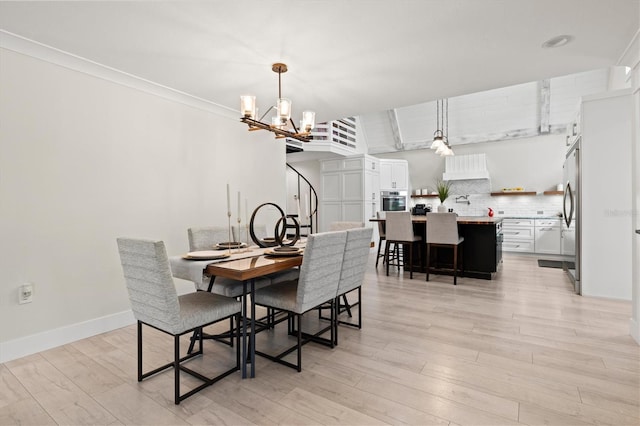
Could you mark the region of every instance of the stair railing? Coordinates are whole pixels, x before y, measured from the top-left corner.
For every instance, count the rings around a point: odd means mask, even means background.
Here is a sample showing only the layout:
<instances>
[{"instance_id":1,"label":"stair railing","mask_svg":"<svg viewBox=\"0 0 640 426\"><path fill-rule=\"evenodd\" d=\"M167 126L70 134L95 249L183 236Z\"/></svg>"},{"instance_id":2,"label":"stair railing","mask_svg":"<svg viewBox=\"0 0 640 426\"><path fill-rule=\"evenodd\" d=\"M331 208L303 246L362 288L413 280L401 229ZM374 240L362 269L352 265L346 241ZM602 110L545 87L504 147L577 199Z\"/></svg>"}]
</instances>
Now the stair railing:
<instances>
[{"instance_id":1,"label":"stair railing","mask_svg":"<svg viewBox=\"0 0 640 426\"><path fill-rule=\"evenodd\" d=\"M307 200L308 200L308 204L303 211L309 212L309 224L301 224L301 235L304 234L302 230L307 229L308 231L306 235L317 232L318 214L317 208L318 204L318 196L316 191L312 184L301 173L288 163L287 162L287 167L294 171L297 176L297 192L296 196L298 201L302 200L301 195L301 181L303 180L308 186L309 190ZM299 217L298 220L302 222Z\"/></svg>"}]
</instances>

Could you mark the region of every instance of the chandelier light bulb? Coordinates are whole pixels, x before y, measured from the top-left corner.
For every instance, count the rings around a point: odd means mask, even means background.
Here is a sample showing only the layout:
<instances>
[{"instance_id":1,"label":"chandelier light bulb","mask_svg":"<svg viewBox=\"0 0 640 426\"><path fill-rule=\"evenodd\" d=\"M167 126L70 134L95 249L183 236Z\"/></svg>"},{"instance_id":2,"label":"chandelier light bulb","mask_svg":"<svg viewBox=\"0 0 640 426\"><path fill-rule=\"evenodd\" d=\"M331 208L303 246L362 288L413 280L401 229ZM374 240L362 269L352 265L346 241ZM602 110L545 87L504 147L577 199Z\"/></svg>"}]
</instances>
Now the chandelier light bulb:
<instances>
[{"instance_id":1,"label":"chandelier light bulb","mask_svg":"<svg viewBox=\"0 0 640 426\"><path fill-rule=\"evenodd\" d=\"M309 133L315 126L315 112L311 111L305 111L302 113L301 130L302 132Z\"/></svg>"},{"instance_id":2,"label":"chandelier light bulb","mask_svg":"<svg viewBox=\"0 0 640 426\"><path fill-rule=\"evenodd\" d=\"M241 103L241 111L244 117L248 118L255 119L256 115L256 97L251 95L240 95Z\"/></svg>"},{"instance_id":3,"label":"chandelier light bulb","mask_svg":"<svg viewBox=\"0 0 640 426\"><path fill-rule=\"evenodd\" d=\"M289 99L285 98L278 98L277 103L277 108L278 114L281 119L282 122L286 122L290 120L291 114L291 102Z\"/></svg>"}]
</instances>

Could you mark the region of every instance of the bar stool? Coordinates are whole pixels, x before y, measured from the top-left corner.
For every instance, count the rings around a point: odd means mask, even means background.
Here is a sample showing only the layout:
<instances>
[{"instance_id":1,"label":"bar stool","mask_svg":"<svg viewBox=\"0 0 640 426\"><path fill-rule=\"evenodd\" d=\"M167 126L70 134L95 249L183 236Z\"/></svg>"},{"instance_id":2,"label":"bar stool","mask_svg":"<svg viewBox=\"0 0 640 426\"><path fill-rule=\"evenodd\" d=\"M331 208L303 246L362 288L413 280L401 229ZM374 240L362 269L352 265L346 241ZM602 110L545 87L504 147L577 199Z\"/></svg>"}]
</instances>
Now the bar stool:
<instances>
[{"instance_id":1,"label":"bar stool","mask_svg":"<svg viewBox=\"0 0 640 426\"><path fill-rule=\"evenodd\" d=\"M386 212L386 240L384 260L387 264L386 275L389 276L390 256L389 258L390 245L394 243L394 250L398 251L398 244L409 245L409 264L410 278L413 279L413 246L417 243L422 241L422 237L414 234L412 221L410 212L406 211L400 212ZM395 254L398 262L398 267L400 266L399 259L399 254ZM420 264L422 268L422 256L420 256ZM403 262L404 260L404 247L403 249Z\"/></svg>"},{"instance_id":2,"label":"bar stool","mask_svg":"<svg viewBox=\"0 0 640 426\"><path fill-rule=\"evenodd\" d=\"M457 272L458 248L463 242L465 237L460 237L458 232L457 217L456 213L427 213L426 240L427 246L426 257L427 255L426 277L426 281L429 281L430 265L430 250L432 246L437 247L453 247L453 267L454 285L457 285Z\"/></svg>"},{"instance_id":3,"label":"bar stool","mask_svg":"<svg viewBox=\"0 0 640 426\"><path fill-rule=\"evenodd\" d=\"M376 262L375 266L378 267L378 265L380 257L383 257L383 264L384 262L384 253L381 254L382 244L386 239L386 229L385 231L386 226L384 225L386 225L384 221L379 221L378 226L379 240L377 253ZM382 216L380 212L376 212L376 217L377 219L381 219L381 215Z\"/></svg>"}]
</instances>

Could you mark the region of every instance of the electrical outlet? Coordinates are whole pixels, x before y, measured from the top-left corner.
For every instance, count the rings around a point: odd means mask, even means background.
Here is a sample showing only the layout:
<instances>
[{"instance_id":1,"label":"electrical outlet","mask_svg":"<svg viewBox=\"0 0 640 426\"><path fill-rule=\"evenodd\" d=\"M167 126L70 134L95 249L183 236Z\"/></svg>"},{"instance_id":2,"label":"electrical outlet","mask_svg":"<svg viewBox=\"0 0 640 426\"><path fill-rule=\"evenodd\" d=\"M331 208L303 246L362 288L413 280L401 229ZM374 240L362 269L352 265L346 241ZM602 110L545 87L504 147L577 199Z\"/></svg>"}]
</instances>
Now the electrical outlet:
<instances>
[{"instance_id":1,"label":"electrical outlet","mask_svg":"<svg viewBox=\"0 0 640 426\"><path fill-rule=\"evenodd\" d=\"M29 283L25 283L19 287L19 304L31 303L33 300L33 284Z\"/></svg>"}]
</instances>

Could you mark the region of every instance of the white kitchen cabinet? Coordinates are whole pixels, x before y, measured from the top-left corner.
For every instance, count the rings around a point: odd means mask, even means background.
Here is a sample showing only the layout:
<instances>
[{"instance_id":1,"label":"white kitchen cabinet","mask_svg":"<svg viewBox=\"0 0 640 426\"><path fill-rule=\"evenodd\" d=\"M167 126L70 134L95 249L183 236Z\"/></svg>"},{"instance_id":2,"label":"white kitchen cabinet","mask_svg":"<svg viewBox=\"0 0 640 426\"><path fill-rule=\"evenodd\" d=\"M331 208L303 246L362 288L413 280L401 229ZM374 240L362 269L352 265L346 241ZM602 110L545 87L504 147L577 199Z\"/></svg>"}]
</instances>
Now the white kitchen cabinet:
<instances>
[{"instance_id":1,"label":"white kitchen cabinet","mask_svg":"<svg viewBox=\"0 0 640 426\"><path fill-rule=\"evenodd\" d=\"M330 223L338 221L351 221L364 222L366 226L372 226L368 219L372 219L380 208L379 199L380 190L379 181L379 159L366 155L358 155L339 159L321 161L321 172L320 205L319 213L320 231L328 231ZM377 241L377 227L374 227L374 241Z\"/></svg>"},{"instance_id":2,"label":"white kitchen cabinet","mask_svg":"<svg viewBox=\"0 0 640 426\"><path fill-rule=\"evenodd\" d=\"M503 237L503 241L502 248L504 252L535 252L535 227L534 220L532 219L505 218L502 223Z\"/></svg>"},{"instance_id":3,"label":"white kitchen cabinet","mask_svg":"<svg viewBox=\"0 0 640 426\"><path fill-rule=\"evenodd\" d=\"M380 159L380 190L408 190L409 183L408 164L407 160L392 160Z\"/></svg>"},{"instance_id":4,"label":"white kitchen cabinet","mask_svg":"<svg viewBox=\"0 0 640 426\"><path fill-rule=\"evenodd\" d=\"M562 232L561 219L535 219L535 253L552 254L561 254L561 234Z\"/></svg>"}]
</instances>

